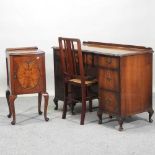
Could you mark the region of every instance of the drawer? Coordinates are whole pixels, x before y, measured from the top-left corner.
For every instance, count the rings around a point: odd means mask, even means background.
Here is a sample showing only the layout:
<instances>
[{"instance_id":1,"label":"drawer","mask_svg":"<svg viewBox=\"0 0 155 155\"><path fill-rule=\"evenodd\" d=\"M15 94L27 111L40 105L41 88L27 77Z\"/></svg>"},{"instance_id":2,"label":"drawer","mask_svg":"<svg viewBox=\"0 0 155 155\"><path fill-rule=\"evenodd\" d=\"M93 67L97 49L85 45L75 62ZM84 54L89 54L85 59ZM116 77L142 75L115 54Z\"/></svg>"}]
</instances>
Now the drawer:
<instances>
[{"instance_id":1,"label":"drawer","mask_svg":"<svg viewBox=\"0 0 155 155\"><path fill-rule=\"evenodd\" d=\"M119 112L120 107L119 100L119 93L112 93L114 92L105 91L102 89L100 89L99 92L99 104L100 104L99 106L103 111L115 114L118 114Z\"/></svg>"},{"instance_id":2,"label":"drawer","mask_svg":"<svg viewBox=\"0 0 155 155\"><path fill-rule=\"evenodd\" d=\"M92 54L85 54L84 57L84 64L91 65L95 65L96 67L97 63L97 59L98 57Z\"/></svg>"},{"instance_id":3,"label":"drawer","mask_svg":"<svg viewBox=\"0 0 155 155\"><path fill-rule=\"evenodd\" d=\"M119 71L113 70L104 69L100 68L99 71L99 78L98 83L99 81L99 87L105 89L113 91L115 91L119 92L120 87L119 84Z\"/></svg>"},{"instance_id":4,"label":"drawer","mask_svg":"<svg viewBox=\"0 0 155 155\"><path fill-rule=\"evenodd\" d=\"M112 69L119 68L119 58L112 57L108 57L102 56L104 57L99 57L98 63L99 67L112 68Z\"/></svg>"}]
</instances>

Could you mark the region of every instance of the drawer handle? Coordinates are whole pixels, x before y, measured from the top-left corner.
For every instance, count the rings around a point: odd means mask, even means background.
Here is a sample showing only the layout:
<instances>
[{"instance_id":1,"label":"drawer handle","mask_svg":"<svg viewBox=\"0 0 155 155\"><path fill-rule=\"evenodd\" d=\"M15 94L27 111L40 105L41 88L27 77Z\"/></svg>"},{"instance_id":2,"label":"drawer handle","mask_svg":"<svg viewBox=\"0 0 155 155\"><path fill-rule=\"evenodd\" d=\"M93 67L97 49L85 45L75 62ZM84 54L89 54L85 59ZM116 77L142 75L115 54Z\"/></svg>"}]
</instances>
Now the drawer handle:
<instances>
[{"instance_id":1,"label":"drawer handle","mask_svg":"<svg viewBox=\"0 0 155 155\"><path fill-rule=\"evenodd\" d=\"M105 104L110 104L111 102L112 101L108 98L107 98L104 100Z\"/></svg>"},{"instance_id":2,"label":"drawer handle","mask_svg":"<svg viewBox=\"0 0 155 155\"><path fill-rule=\"evenodd\" d=\"M108 77L106 78L108 82L112 81L112 78Z\"/></svg>"},{"instance_id":3,"label":"drawer handle","mask_svg":"<svg viewBox=\"0 0 155 155\"><path fill-rule=\"evenodd\" d=\"M112 59L111 58L107 58L106 61L107 64L111 64L112 63Z\"/></svg>"},{"instance_id":4,"label":"drawer handle","mask_svg":"<svg viewBox=\"0 0 155 155\"><path fill-rule=\"evenodd\" d=\"M17 75L15 73L13 77L15 78L13 79L17 79Z\"/></svg>"}]
</instances>

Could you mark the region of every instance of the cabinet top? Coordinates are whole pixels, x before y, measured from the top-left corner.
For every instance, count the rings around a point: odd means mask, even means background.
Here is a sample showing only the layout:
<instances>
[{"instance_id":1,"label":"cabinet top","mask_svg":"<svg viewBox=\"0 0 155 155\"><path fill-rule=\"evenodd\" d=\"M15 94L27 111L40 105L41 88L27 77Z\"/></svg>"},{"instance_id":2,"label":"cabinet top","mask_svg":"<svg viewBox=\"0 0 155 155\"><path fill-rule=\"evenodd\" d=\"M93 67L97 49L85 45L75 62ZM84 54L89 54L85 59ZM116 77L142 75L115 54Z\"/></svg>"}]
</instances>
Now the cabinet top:
<instances>
[{"instance_id":1,"label":"cabinet top","mask_svg":"<svg viewBox=\"0 0 155 155\"><path fill-rule=\"evenodd\" d=\"M95 53L96 54L112 56L123 56L134 55L146 53L153 53L153 49L149 47L139 46L129 45L117 44L109 43L105 43L89 41L87 42L83 42L82 46L81 47L83 52ZM54 47L52 48L57 50L60 48L56 47ZM76 50L76 47L75 48Z\"/></svg>"},{"instance_id":2,"label":"cabinet top","mask_svg":"<svg viewBox=\"0 0 155 155\"><path fill-rule=\"evenodd\" d=\"M36 47L22 47L20 48L7 48L6 51L6 56L11 55L35 55L36 53L36 55L40 54L44 54L45 52L40 50Z\"/></svg>"}]
</instances>

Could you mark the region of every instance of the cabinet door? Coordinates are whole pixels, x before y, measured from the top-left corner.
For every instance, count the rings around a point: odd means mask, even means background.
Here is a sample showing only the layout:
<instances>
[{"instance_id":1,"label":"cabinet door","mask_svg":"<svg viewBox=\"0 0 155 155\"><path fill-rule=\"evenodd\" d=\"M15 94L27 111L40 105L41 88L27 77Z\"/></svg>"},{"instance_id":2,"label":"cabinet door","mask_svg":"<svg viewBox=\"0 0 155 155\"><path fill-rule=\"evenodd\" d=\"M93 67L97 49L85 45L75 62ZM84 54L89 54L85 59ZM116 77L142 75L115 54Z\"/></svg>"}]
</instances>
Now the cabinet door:
<instances>
[{"instance_id":1,"label":"cabinet door","mask_svg":"<svg viewBox=\"0 0 155 155\"><path fill-rule=\"evenodd\" d=\"M33 55L29 56L14 56L13 61L13 75L12 80L14 88L14 93L17 94L34 93L43 91L43 90L45 86L45 70L44 61L44 57L40 55Z\"/></svg>"}]
</instances>

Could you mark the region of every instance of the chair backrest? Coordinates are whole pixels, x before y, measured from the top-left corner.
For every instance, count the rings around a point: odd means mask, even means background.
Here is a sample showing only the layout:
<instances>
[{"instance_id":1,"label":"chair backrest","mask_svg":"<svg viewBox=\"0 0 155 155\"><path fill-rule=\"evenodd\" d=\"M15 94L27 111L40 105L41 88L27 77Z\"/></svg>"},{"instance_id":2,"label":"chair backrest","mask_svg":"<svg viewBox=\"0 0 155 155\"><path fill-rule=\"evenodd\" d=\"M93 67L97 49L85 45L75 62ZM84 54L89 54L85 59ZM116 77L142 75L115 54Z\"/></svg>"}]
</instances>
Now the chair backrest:
<instances>
[{"instance_id":1,"label":"chair backrest","mask_svg":"<svg viewBox=\"0 0 155 155\"><path fill-rule=\"evenodd\" d=\"M64 38L60 37L58 38L59 42L60 54L61 62L64 78L64 80L68 80L72 78L77 78L81 79L81 83L83 83L84 85L85 80L85 76L84 69L83 60L82 56L81 43L79 39L71 38Z\"/></svg>"}]
</instances>

